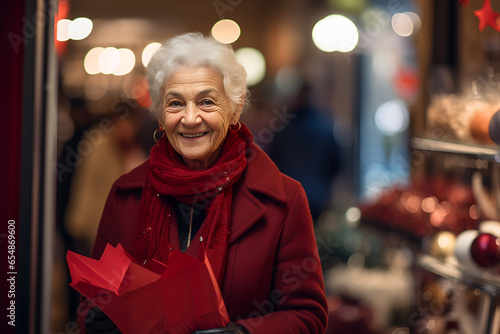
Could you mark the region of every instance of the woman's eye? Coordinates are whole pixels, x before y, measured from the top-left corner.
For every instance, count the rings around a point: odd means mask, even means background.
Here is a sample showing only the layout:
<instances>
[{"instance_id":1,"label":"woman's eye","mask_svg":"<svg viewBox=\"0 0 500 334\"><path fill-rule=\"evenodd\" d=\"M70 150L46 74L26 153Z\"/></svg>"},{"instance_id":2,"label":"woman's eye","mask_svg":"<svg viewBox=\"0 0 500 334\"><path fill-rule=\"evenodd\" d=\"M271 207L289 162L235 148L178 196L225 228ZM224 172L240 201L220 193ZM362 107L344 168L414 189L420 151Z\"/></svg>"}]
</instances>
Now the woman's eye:
<instances>
[{"instance_id":1,"label":"woman's eye","mask_svg":"<svg viewBox=\"0 0 500 334\"><path fill-rule=\"evenodd\" d=\"M201 103L202 105L207 106L213 105L215 103L211 100L203 100Z\"/></svg>"},{"instance_id":2,"label":"woman's eye","mask_svg":"<svg viewBox=\"0 0 500 334\"><path fill-rule=\"evenodd\" d=\"M171 107L179 107L183 105L178 101L172 101L168 103L168 106Z\"/></svg>"}]
</instances>

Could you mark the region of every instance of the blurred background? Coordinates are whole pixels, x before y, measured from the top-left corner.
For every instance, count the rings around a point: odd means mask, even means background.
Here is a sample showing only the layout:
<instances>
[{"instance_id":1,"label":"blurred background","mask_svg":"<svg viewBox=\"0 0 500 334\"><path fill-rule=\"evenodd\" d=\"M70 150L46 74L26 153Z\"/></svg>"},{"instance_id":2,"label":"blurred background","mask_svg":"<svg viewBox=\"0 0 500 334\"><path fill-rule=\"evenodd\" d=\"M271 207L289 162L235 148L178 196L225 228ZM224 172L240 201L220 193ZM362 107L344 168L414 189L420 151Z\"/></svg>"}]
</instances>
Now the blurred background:
<instances>
[{"instance_id":1,"label":"blurred background","mask_svg":"<svg viewBox=\"0 0 500 334\"><path fill-rule=\"evenodd\" d=\"M7 33L9 48L24 48L24 73L34 68L32 77L24 74L23 103L23 113L11 123L19 127L16 144L21 148L18 166L33 165L27 170L12 168L12 176L21 180L13 204L19 223L20 268L27 275L18 282L25 289L18 299L28 303L18 311L30 332L76 333L77 294L68 286L70 279L65 259L67 249L89 256L106 197L114 180L147 159L157 124L148 116L149 99L144 69L155 50L165 39L186 32L199 31L233 47L239 60L247 71L252 106L240 118L252 131L256 143L265 150L284 173L302 182L310 202L330 306L330 333L467 333L469 327L499 333L495 318L497 285L496 273L483 284L456 284L457 275L436 273L420 261L423 253L441 261L454 252L453 246L437 242L440 236L454 245L456 236L466 229L477 229L481 220L498 220L498 149L484 128L490 118L472 121L476 111L498 106L497 66L500 44L496 11L500 11L500 1L460 0L237 0L133 1L61 0L42 2L27 1L11 20L18 37ZM38 33L29 36L30 22ZM25 88L33 80L33 90ZM456 316L466 313L466 321Z\"/></svg>"}]
</instances>

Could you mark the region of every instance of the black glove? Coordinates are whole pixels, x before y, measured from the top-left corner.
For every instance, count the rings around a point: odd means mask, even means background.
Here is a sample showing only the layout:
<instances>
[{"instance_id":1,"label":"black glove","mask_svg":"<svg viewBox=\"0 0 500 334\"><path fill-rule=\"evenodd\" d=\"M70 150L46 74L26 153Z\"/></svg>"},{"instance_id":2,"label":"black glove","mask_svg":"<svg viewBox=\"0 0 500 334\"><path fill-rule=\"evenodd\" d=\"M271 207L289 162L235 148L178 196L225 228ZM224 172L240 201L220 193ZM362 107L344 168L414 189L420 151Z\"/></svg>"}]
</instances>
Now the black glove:
<instances>
[{"instance_id":1,"label":"black glove","mask_svg":"<svg viewBox=\"0 0 500 334\"><path fill-rule=\"evenodd\" d=\"M97 307L94 307L87 312L85 324L86 328L88 334L121 334L121 332L102 310Z\"/></svg>"},{"instance_id":2,"label":"black glove","mask_svg":"<svg viewBox=\"0 0 500 334\"><path fill-rule=\"evenodd\" d=\"M245 328L234 323L229 323L226 327L195 331L193 334L216 334L220 333L229 334L247 334L249 333Z\"/></svg>"}]
</instances>

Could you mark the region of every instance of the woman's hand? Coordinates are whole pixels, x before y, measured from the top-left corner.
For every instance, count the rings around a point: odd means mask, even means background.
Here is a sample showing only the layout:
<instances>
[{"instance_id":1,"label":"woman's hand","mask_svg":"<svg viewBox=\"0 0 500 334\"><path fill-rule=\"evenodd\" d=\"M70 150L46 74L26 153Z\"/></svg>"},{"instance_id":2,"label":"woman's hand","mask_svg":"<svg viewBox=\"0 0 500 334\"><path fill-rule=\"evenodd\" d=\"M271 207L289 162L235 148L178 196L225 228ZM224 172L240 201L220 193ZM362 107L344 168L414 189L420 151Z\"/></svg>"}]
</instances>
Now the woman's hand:
<instances>
[{"instance_id":1,"label":"woman's hand","mask_svg":"<svg viewBox=\"0 0 500 334\"><path fill-rule=\"evenodd\" d=\"M234 323L229 323L226 327L203 330L196 331L192 334L219 334L217 333L226 334L248 334L249 332L244 328Z\"/></svg>"},{"instance_id":2,"label":"woman's hand","mask_svg":"<svg viewBox=\"0 0 500 334\"><path fill-rule=\"evenodd\" d=\"M97 307L94 307L87 312L85 324L87 333L90 334L121 334L121 332L106 314L102 310Z\"/></svg>"}]
</instances>

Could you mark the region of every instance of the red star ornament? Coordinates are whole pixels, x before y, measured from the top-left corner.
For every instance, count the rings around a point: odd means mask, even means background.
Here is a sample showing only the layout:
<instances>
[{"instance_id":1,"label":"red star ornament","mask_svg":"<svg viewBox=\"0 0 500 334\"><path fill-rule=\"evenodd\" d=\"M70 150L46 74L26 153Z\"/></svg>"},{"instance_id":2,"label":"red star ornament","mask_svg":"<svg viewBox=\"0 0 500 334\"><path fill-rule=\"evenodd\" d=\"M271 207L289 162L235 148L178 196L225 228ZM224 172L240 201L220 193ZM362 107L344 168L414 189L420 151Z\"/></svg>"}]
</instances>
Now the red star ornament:
<instances>
[{"instance_id":1,"label":"red star ornament","mask_svg":"<svg viewBox=\"0 0 500 334\"><path fill-rule=\"evenodd\" d=\"M479 10L474 11L474 13L479 19L480 20L479 25L479 31L483 31L486 26L489 25L495 29L495 30L500 31L500 29L496 22L496 20L499 14L493 11L491 7L490 0L484 0L482 8Z\"/></svg>"}]
</instances>

